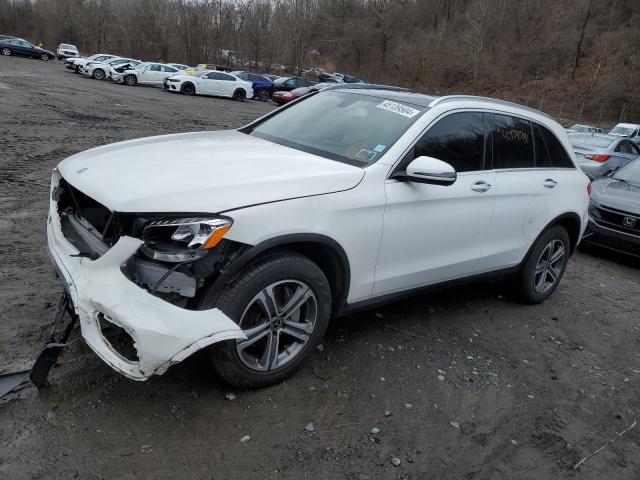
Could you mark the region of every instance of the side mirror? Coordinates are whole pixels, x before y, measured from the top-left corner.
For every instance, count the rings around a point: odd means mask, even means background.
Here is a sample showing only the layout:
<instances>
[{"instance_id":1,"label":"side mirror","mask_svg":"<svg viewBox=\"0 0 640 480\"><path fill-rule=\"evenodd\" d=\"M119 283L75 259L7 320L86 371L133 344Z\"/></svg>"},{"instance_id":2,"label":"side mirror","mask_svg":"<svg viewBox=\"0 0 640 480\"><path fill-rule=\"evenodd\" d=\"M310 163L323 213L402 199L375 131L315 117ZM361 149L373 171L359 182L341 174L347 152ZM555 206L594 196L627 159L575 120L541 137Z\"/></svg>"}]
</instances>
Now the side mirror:
<instances>
[{"instance_id":1,"label":"side mirror","mask_svg":"<svg viewBox=\"0 0 640 480\"><path fill-rule=\"evenodd\" d=\"M456 181L457 177L456 171L450 164L432 157L424 156L420 156L411 161L404 172L398 172L392 177L399 180L447 186L452 184Z\"/></svg>"}]
</instances>

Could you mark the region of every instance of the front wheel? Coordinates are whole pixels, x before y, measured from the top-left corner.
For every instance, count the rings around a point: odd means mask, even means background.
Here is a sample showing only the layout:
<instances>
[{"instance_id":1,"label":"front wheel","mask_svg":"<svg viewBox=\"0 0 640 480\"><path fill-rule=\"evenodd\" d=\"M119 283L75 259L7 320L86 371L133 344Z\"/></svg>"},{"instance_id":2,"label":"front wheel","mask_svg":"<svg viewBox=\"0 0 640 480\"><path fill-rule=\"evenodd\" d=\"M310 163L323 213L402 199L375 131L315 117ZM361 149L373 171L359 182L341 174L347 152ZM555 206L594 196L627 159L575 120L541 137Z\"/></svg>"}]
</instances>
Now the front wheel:
<instances>
[{"instance_id":1,"label":"front wheel","mask_svg":"<svg viewBox=\"0 0 640 480\"><path fill-rule=\"evenodd\" d=\"M181 93L187 95L194 95L195 93L195 87L194 85L190 83L185 83L181 88Z\"/></svg>"},{"instance_id":2,"label":"front wheel","mask_svg":"<svg viewBox=\"0 0 640 480\"><path fill-rule=\"evenodd\" d=\"M328 281L321 269L307 257L291 252L282 252L267 256L250 265L240 276L224 290L217 301L210 298L212 292L206 295L200 305L201 309L218 308L235 321L247 336L247 340L232 340L215 344L208 349L209 358L216 372L227 383L240 387L255 387L271 385L287 378L313 350L324 336L329 320L331 309L331 291Z\"/></svg>"},{"instance_id":3,"label":"front wheel","mask_svg":"<svg viewBox=\"0 0 640 480\"><path fill-rule=\"evenodd\" d=\"M565 271L569 256L570 248L570 241L566 229L561 226L557 225L547 230L537 241L518 275L516 286L518 295L525 304L539 304L548 298L558 286Z\"/></svg>"},{"instance_id":4,"label":"front wheel","mask_svg":"<svg viewBox=\"0 0 640 480\"><path fill-rule=\"evenodd\" d=\"M40 55L40 59L43 61L48 61L50 57L49 54L45 53L43 53Z\"/></svg>"},{"instance_id":5,"label":"front wheel","mask_svg":"<svg viewBox=\"0 0 640 480\"><path fill-rule=\"evenodd\" d=\"M95 69L92 75L94 79L99 80L103 80L105 77L105 72L101 69Z\"/></svg>"},{"instance_id":6,"label":"front wheel","mask_svg":"<svg viewBox=\"0 0 640 480\"><path fill-rule=\"evenodd\" d=\"M124 83L129 86L135 86L137 83L137 79L135 75L131 74L124 76Z\"/></svg>"},{"instance_id":7,"label":"front wheel","mask_svg":"<svg viewBox=\"0 0 640 480\"><path fill-rule=\"evenodd\" d=\"M10 56L12 53L10 49L11 48L4 47L6 48L2 48L1 52L3 56Z\"/></svg>"}]
</instances>

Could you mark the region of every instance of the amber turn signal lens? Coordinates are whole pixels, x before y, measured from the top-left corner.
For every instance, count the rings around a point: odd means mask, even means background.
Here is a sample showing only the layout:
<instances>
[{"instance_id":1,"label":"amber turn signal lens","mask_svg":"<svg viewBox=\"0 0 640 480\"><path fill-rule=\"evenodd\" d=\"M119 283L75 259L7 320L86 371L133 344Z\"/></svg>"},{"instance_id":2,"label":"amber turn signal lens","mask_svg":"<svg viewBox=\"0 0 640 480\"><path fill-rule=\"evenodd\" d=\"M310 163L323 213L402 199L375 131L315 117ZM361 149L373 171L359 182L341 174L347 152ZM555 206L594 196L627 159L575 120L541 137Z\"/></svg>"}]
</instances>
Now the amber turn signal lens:
<instances>
[{"instance_id":1,"label":"amber turn signal lens","mask_svg":"<svg viewBox=\"0 0 640 480\"><path fill-rule=\"evenodd\" d=\"M207 240L204 244L202 248L205 249L209 249L213 248L218 245L225 235L231 227L230 225L228 226L223 226L215 230L211 236Z\"/></svg>"}]
</instances>

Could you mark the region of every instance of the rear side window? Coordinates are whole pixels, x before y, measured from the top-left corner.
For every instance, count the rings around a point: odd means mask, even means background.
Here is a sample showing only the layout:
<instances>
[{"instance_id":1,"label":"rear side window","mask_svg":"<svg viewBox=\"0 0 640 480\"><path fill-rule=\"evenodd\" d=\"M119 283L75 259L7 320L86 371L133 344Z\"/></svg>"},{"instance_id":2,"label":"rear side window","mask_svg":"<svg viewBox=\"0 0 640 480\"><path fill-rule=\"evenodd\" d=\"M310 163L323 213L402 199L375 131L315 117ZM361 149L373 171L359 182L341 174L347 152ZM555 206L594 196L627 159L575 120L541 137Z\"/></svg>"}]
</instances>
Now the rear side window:
<instances>
[{"instance_id":1,"label":"rear side window","mask_svg":"<svg viewBox=\"0 0 640 480\"><path fill-rule=\"evenodd\" d=\"M534 153L532 129L531 123L526 120L506 115L493 115L492 126L493 150L494 169L534 168Z\"/></svg>"},{"instance_id":2,"label":"rear side window","mask_svg":"<svg viewBox=\"0 0 640 480\"><path fill-rule=\"evenodd\" d=\"M555 135L550 130L543 126L535 123L535 134L536 140L535 144L536 154L536 167L543 168L574 168L574 165L563 146Z\"/></svg>"},{"instance_id":3,"label":"rear side window","mask_svg":"<svg viewBox=\"0 0 640 480\"><path fill-rule=\"evenodd\" d=\"M429 156L451 164L457 172L484 170L485 129L484 114L477 112L466 112L448 115L439 121L427 131L414 147L414 158L421 156Z\"/></svg>"}]
</instances>

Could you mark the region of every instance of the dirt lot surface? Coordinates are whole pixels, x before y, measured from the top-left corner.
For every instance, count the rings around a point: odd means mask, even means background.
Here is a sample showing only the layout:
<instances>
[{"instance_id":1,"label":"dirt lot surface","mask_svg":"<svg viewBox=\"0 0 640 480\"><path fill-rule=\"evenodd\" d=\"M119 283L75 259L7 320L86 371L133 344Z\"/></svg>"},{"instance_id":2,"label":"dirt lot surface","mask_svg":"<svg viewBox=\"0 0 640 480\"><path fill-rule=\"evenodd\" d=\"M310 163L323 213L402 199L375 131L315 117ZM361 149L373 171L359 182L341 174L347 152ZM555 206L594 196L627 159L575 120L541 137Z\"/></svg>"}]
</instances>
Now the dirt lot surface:
<instances>
[{"instance_id":1,"label":"dirt lot surface","mask_svg":"<svg viewBox=\"0 0 640 480\"><path fill-rule=\"evenodd\" d=\"M30 385L0 401L0 478L211 479L243 478L330 479L563 479L640 479L640 426L636 425L576 468L578 462L632 426L640 412L640 264L599 250L575 254L559 290L543 306L525 307L508 300L504 284L477 284L417 298L332 322L325 343L289 381L264 390L234 391L215 379L197 355L145 383L132 382L109 369L81 343L75 345L52 374L52 387L40 393ZM236 127L273 108L269 104L166 94L155 88L113 85L74 75L60 63L2 57L0 67L0 371L9 372L30 365L42 344L61 288L51 272L44 234L50 171L62 158L94 146L126 139L166 133Z\"/></svg>"}]
</instances>

